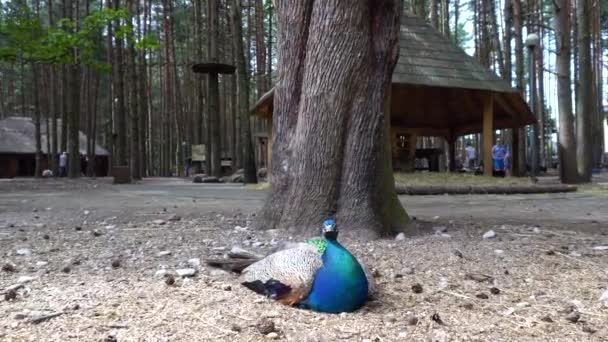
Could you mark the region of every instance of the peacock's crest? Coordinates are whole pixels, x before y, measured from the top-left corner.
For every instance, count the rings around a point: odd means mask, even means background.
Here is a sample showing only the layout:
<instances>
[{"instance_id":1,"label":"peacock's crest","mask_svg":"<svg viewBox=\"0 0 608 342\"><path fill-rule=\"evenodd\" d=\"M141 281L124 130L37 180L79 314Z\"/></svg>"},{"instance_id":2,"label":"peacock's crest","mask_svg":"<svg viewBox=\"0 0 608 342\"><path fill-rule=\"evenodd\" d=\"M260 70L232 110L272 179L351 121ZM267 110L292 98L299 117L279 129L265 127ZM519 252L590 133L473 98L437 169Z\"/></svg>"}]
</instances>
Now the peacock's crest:
<instances>
[{"instance_id":1,"label":"peacock's crest","mask_svg":"<svg viewBox=\"0 0 608 342\"><path fill-rule=\"evenodd\" d=\"M327 240L319 238L315 238L308 240L306 243L314 247L319 255L323 255L327 247Z\"/></svg>"}]
</instances>

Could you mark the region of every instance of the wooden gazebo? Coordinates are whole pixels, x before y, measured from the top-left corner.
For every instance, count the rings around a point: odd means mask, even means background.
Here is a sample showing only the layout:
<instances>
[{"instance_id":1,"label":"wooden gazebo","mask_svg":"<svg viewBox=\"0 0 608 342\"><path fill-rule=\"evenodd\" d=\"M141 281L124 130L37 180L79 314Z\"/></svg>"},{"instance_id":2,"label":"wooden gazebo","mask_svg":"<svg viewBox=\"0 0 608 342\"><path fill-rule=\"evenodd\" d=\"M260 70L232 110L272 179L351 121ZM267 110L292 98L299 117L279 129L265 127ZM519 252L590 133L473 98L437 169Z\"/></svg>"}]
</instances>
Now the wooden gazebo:
<instances>
[{"instance_id":1,"label":"wooden gazebo","mask_svg":"<svg viewBox=\"0 0 608 342\"><path fill-rule=\"evenodd\" d=\"M534 123L535 119L521 94L493 72L482 66L460 48L420 18L406 15L402 17L400 40L400 56L392 77L392 87L390 103L391 129L391 137L394 159L397 145L407 137L408 142L415 142L418 136L443 136L448 142L450 147L451 165L454 165L454 147L457 136L483 132L483 155L484 173L490 176L492 172L492 160L491 151L494 141L494 131L498 129L513 129L513 160L515 170L519 140L518 128ZM271 120L273 109L273 89L259 99L253 110L257 116ZM409 143L410 158L415 150L415 143ZM268 137L269 155L272 131L269 127Z\"/></svg>"}]
</instances>

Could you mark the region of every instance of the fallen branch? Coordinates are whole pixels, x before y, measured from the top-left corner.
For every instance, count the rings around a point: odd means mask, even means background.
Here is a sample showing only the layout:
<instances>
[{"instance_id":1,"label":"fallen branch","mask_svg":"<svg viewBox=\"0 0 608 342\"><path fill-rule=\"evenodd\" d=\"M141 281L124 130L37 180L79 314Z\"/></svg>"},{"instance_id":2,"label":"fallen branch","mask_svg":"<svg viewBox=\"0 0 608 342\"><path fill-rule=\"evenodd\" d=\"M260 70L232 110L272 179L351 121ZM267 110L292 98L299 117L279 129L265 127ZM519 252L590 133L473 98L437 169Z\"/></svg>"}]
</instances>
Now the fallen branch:
<instances>
[{"instance_id":1,"label":"fallen branch","mask_svg":"<svg viewBox=\"0 0 608 342\"><path fill-rule=\"evenodd\" d=\"M8 287L0 293L0 295L4 295L9 292L14 291L15 291L24 287L24 284L22 283L18 283L20 284L15 284Z\"/></svg>"},{"instance_id":2,"label":"fallen branch","mask_svg":"<svg viewBox=\"0 0 608 342\"><path fill-rule=\"evenodd\" d=\"M45 321L59 316L63 314L65 312L54 312L56 313L45 314L47 315L42 315L31 318L31 319L27 321L32 324L38 324Z\"/></svg>"}]
</instances>

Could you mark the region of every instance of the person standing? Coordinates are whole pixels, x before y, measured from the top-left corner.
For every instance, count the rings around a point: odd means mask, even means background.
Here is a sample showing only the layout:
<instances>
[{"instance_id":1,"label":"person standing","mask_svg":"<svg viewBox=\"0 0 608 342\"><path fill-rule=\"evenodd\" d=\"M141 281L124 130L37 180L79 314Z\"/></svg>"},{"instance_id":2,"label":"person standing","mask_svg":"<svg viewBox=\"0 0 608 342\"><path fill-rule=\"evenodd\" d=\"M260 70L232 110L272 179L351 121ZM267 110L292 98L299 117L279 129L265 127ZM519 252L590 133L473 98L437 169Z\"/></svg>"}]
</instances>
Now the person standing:
<instances>
[{"instance_id":1,"label":"person standing","mask_svg":"<svg viewBox=\"0 0 608 342\"><path fill-rule=\"evenodd\" d=\"M66 152L65 151L60 155L59 160L60 177L66 177L67 175L67 168L68 156Z\"/></svg>"},{"instance_id":2,"label":"person standing","mask_svg":"<svg viewBox=\"0 0 608 342\"><path fill-rule=\"evenodd\" d=\"M465 149L467 161L466 159L466 167L469 169L475 169L476 165L476 149L468 143Z\"/></svg>"},{"instance_id":3,"label":"person standing","mask_svg":"<svg viewBox=\"0 0 608 342\"><path fill-rule=\"evenodd\" d=\"M499 142L492 147L493 169L493 174L500 177L505 177L505 158L506 152L504 146Z\"/></svg>"}]
</instances>

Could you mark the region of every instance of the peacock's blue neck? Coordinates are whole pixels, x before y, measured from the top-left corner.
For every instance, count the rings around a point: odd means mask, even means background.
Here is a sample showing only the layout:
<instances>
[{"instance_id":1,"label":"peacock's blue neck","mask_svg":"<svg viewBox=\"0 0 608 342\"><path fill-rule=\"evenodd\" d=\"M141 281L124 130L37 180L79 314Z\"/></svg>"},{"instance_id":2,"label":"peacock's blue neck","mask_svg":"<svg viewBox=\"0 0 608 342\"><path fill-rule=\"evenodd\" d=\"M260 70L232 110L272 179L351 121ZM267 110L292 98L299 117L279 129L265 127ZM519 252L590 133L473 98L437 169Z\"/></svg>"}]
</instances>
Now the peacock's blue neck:
<instances>
[{"instance_id":1,"label":"peacock's blue neck","mask_svg":"<svg viewBox=\"0 0 608 342\"><path fill-rule=\"evenodd\" d=\"M303 304L317 311L335 313L355 311L365 303L368 295L368 282L364 272L361 266L354 256L335 239L326 239L327 243L323 256L323 265L316 275L311 291Z\"/></svg>"}]
</instances>

